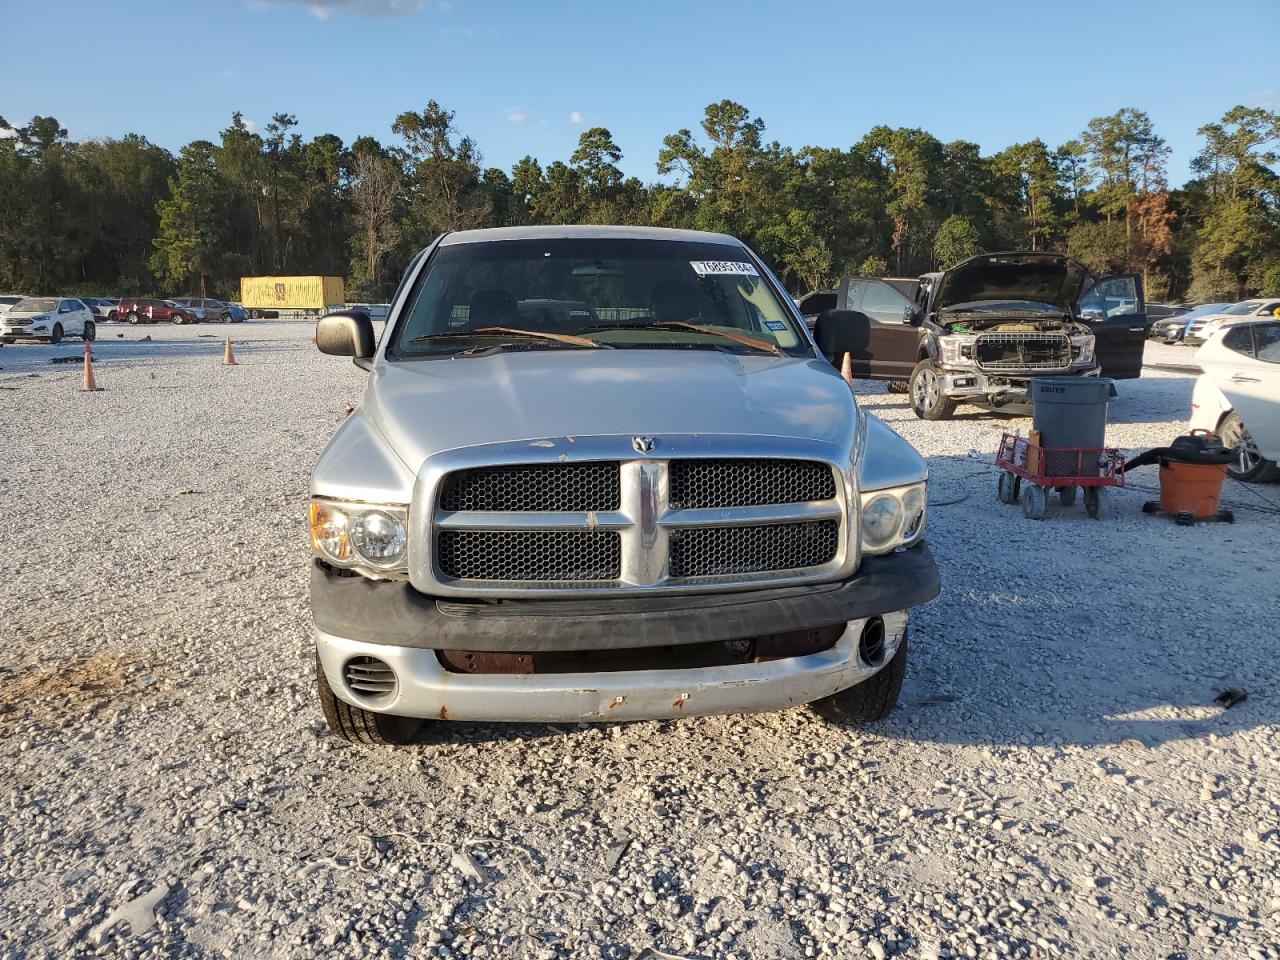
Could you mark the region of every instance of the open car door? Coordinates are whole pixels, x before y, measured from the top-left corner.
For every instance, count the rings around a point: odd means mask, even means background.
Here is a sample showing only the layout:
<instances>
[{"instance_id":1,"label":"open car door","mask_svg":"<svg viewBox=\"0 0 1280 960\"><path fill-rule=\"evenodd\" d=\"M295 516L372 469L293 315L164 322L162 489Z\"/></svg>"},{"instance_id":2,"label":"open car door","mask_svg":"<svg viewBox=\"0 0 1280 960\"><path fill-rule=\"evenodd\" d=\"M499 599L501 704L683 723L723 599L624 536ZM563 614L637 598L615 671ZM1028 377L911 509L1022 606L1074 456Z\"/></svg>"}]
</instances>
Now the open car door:
<instances>
[{"instance_id":1,"label":"open car door","mask_svg":"<svg viewBox=\"0 0 1280 960\"><path fill-rule=\"evenodd\" d=\"M852 357L852 375L856 378L886 380L907 380L919 358L921 311L897 287L878 279L854 278L841 281L838 308L863 312L872 321L866 356Z\"/></svg>"},{"instance_id":2,"label":"open car door","mask_svg":"<svg viewBox=\"0 0 1280 960\"><path fill-rule=\"evenodd\" d=\"M1090 326L1095 336L1095 351L1103 376L1119 379L1140 378L1149 322L1147 317L1141 277L1135 274L1107 276L1093 281L1079 301L1081 319Z\"/></svg>"}]
</instances>

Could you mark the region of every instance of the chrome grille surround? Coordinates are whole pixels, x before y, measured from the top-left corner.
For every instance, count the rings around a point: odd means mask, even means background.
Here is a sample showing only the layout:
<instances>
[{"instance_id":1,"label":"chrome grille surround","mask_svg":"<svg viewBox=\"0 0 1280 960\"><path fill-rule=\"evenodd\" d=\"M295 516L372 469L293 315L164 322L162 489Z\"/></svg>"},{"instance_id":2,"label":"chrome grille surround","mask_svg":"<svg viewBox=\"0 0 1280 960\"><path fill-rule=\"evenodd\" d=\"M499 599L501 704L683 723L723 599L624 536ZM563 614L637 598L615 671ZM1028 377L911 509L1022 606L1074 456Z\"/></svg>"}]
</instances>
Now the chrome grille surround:
<instances>
[{"instance_id":1,"label":"chrome grille surround","mask_svg":"<svg viewBox=\"0 0 1280 960\"><path fill-rule=\"evenodd\" d=\"M1071 340L1066 334L1022 333L993 333L978 335L973 350L974 357L980 370L987 372L1064 372L1070 368L1072 360ZM983 347L993 347L1004 350L1013 347L1018 348L1019 358L1011 360L982 360Z\"/></svg>"},{"instance_id":2,"label":"chrome grille surround","mask_svg":"<svg viewBox=\"0 0 1280 960\"><path fill-rule=\"evenodd\" d=\"M636 454L630 435L564 438L483 445L442 452L427 459L418 472L410 511L409 574L415 589L433 596L526 598L727 591L839 579L853 574L860 554L855 507L858 501L853 448L816 440L776 437L659 434L652 454ZM447 510L444 496L451 475L463 470L506 472L510 467L611 463L617 466L621 497L617 510ZM478 564L469 569L457 566L457 546L465 541L453 533L499 533L491 545L513 533L526 535L521 547L552 542L533 535L542 533L613 534L593 541L618 543L616 576L575 578L575 570L599 573L608 551L573 549L541 579L485 579L450 575L461 572L531 573L481 550ZM803 474L805 480L790 485L804 494L825 493L823 500L691 508L671 501L673 463L696 461L697 469L731 478L746 469L752 476ZM748 570L729 554L744 552L755 568ZM747 461L778 461L782 466L761 468ZM557 552L543 550L539 555L554 562ZM740 490L730 490L730 501L743 500ZM574 561L586 554L595 566ZM673 551L672 538L679 540L690 537ZM471 546L486 543L482 537L471 539ZM822 464L815 469L802 460Z\"/></svg>"}]
</instances>

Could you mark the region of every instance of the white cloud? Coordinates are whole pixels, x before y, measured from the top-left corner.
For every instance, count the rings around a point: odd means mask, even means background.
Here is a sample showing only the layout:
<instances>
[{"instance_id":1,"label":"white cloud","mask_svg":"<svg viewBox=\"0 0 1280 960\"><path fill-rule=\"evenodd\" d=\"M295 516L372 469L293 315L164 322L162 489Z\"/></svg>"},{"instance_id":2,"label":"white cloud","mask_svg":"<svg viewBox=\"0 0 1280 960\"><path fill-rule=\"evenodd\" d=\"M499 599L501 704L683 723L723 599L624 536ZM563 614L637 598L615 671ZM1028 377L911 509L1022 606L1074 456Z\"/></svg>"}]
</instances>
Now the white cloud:
<instances>
[{"instance_id":1,"label":"white cloud","mask_svg":"<svg viewBox=\"0 0 1280 960\"><path fill-rule=\"evenodd\" d=\"M257 132L259 124L256 120L246 118L242 118L242 121L247 130L252 133Z\"/></svg>"},{"instance_id":2,"label":"white cloud","mask_svg":"<svg viewBox=\"0 0 1280 960\"><path fill-rule=\"evenodd\" d=\"M515 124L521 124L527 121L527 114L520 108L517 107L508 109L506 115L509 122Z\"/></svg>"},{"instance_id":3,"label":"white cloud","mask_svg":"<svg viewBox=\"0 0 1280 960\"><path fill-rule=\"evenodd\" d=\"M571 124L581 124L583 121L583 116L580 112L575 110L570 113L568 119Z\"/></svg>"},{"instance_id":4,"label":"white cloud","mask_svg":"<svg viewBox=\"0 0 1280 960\"><path fill-rule=\"evenodd\" d=\"M372 16L396 16L417 14L423 7L426 0L250 0L249 6L259 8L284 5L300 5L310 14L318 20L327 20L332 14L340 12ZM446 4L439 4L441 11L447 13Z\"/></svg>"}]
</instances>

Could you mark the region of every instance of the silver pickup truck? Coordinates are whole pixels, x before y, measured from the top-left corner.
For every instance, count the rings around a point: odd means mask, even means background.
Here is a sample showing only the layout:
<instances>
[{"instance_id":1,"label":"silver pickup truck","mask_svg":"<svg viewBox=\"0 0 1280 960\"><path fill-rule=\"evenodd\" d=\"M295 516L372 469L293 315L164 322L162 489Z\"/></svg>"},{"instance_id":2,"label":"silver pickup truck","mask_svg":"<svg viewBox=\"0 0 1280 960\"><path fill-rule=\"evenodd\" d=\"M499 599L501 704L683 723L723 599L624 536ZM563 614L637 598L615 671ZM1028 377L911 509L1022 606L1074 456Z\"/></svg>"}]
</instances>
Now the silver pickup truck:
<instances>
[{"instance_id":1,"label":"silver pickup truck","mask_svg":"<svg viewBox=\"0 0 1280 960\"><path fill-rule=\"evenodd\" d=\"M829 719L879 719L894 709L905 671L908 611L938 594L938 571L925 543L927 465L908 443L861 408L829 359L865 346L869 320L849 311L826 311L810 334L794 303L765 264L741 242L722 234L630 227L530 227L445 234L412 260L378 341L368 315L354 310L320 318L315 341L324 353L351 356L369 375L364 397L323 451L310 480L311 588L319 699L333 734L360 743L396 743L417 737L424 720L607 721L773 710L809 703Z\"/></svg>"}]
</instances>

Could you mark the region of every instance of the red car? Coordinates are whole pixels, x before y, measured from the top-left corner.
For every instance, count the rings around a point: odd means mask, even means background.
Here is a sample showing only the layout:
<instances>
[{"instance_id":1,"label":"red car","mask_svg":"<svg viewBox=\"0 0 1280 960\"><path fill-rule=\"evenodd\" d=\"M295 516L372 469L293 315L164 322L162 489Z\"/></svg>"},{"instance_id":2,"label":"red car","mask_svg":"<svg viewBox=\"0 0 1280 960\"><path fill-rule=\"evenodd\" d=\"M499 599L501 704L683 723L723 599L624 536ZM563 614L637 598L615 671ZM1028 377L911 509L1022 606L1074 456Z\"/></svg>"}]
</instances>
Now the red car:
<instances>
[{"instance_id":1,"label":"red car","mask_svg":"<svg viewBox=\"0 0 1280 960\"><path fill-rule=\"evenodd\" d=\"M193 310L181 306L170 300L135 298L122 298L117 308L117 318L133 324L143 323L170 322L177 324L193 324L198 322L198 317Z\"/></svg>"}]
</instances>

